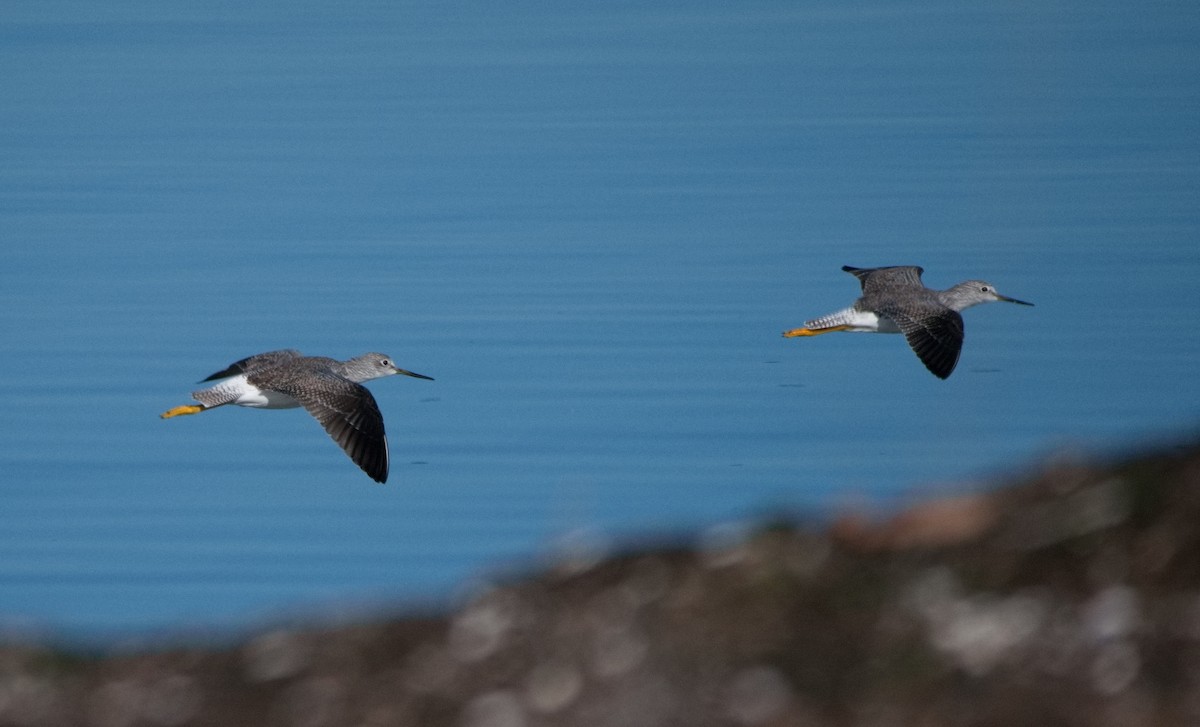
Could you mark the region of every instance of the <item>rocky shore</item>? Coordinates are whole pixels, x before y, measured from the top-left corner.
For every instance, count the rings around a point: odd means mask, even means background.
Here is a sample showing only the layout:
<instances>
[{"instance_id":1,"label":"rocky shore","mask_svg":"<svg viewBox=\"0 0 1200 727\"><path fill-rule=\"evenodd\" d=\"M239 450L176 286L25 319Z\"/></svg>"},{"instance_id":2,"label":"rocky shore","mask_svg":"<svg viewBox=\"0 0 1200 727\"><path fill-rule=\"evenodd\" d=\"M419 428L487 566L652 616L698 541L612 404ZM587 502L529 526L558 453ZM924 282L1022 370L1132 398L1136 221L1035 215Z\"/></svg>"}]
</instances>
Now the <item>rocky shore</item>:
<instances>
[{"instance_id":1,"label":"rocky shore","mask_svg":"<svg viewBox=\"0 0 1200 727\"><path fill-rule=\"evenodd\" d=\"M231 646L189 646L96 656L29 642L0 645L0 725L176 725L249 726L608 727L996 725L1192 725L1200 723L1200 441L1104 463L1062 459L982 493L930 501L882 521L849 514L825 526L783 523L716 531L698 547L647 548L600 559L568 559L541 572L485 587L444 613L406 616L338 627L275 628Z\"/></svg>"}]
</instances>

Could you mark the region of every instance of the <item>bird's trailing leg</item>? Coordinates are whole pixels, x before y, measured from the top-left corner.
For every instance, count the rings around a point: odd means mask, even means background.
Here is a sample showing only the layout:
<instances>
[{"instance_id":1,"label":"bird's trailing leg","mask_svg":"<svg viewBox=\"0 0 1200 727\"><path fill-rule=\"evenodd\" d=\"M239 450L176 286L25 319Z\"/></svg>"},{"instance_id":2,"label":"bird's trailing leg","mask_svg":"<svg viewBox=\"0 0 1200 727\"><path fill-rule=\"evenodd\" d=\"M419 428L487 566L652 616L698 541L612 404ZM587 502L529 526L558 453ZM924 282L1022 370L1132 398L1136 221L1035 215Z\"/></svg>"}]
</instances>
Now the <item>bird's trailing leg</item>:
<instances>
[{"instance_id":1,"label":"bird's trailing leg","mask_svg":"<svg viewBox=\"0 0 1200 727\"><path fill-rule=\"evenodd\" d=\"M205 410L206 407L199 405L183 405L172 408L159 416L164 419L172 418L177 416L197 414Z\"/></svg>"},{"instance_id":2,"label":"bird's trailing leg","mask_svg":"<svg viewBox=\"0 0 1200 727\"><path fill-rule=\"evenodd\" d=\"M832 332L848 330L851 327L847 325L837 325L835 326L820 328L809 328L805 327L788 330L783 333L783 337L803 337L814 336Z\"/></svg>"}]
</instances>

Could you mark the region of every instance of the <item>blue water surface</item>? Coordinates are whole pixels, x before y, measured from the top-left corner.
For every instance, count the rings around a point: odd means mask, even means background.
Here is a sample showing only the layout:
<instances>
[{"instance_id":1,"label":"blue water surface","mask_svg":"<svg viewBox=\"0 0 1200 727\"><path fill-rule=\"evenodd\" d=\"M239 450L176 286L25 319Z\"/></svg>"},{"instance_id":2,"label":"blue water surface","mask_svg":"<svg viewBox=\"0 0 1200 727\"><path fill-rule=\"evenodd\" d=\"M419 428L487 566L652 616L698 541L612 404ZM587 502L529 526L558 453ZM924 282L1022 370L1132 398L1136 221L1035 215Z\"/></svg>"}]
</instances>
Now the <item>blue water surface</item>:
<instances>
[{"instance_id":1,"label":"blue water surface","mask_svg":"<svg viewBox=\"0 0 1200 727\"><path fill-rule=\"evenodd\" d=\"M91 2L67 0L0 5L0 591L0 623L89 639L200 627L236 628L300 611L442 599L471 579L533 560L563 543L626 543L784 512L818 513L979 486L1066 448L1101 454L1194 433L1200 408L1200 295L1200 7L1192 3L832 2L564 3ZM284 346L342 358L377 349L436 382L394 377L371 384L389 426L392 481L373 485L303 412L229 409L162 422L157 414L186 401L197 380L247 355ZM967 343L958 369L947 382L930 376L899 337L845 335L783 340L779 332L852 302L859 289L840 265L922 264L933 288L980 276L1037 307L991 305L966 312Z\"/></svg>"}]
</instances>

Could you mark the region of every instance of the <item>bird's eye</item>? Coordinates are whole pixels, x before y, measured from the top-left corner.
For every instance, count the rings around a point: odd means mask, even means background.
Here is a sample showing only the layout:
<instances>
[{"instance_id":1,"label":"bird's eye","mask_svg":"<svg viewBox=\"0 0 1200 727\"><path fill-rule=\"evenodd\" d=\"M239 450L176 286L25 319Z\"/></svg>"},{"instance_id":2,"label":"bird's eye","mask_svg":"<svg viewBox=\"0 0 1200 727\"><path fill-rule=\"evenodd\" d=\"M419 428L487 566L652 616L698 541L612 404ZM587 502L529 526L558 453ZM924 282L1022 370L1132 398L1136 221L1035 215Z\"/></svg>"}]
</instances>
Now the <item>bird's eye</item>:
<instances>
[{"instance_id":1,"label":"bird's eye","mask_svg":"<svg viewBox=\"0 0 1200 727\"><path fill-rule=\"evenodd\" d=\"M379 361L381 366L391 366L391 363L389 359L385 358L384 358Z\"/></svg>"},{"instance_id":2,"label":"bird's eye","mask_svg":"<svg viewBox=\"0 0 1200 727\"><path fill-rule=\"evenodd\" d=\"M990 292L990 287L986 285L982 286L981 287L981 292Z\"/></svg>"}]
</instances>

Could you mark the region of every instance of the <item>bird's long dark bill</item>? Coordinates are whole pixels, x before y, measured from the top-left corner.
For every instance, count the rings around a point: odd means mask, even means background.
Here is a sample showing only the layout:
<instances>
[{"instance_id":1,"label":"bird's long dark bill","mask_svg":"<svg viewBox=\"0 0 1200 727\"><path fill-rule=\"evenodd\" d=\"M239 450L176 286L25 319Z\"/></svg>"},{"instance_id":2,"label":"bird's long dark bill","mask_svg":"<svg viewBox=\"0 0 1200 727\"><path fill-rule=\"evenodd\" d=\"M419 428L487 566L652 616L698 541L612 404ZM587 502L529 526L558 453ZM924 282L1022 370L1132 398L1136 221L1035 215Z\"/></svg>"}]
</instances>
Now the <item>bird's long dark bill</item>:
<instances>
[{"instance_id":1,"label":"bird's long dark bill","mask_svg":"<svg viewBox=\"0 0 1200 727\"><path fill-rule=\"evenodd\" d=\"M1023 305L1029 306L1033 306L1034 304L1024 301L1008 297L1001 295L997 295L997 299L1007 302Z\"/></svg>"},{"instance_id":2,"label":"bird's long dark bill","mask_svg":"<svg viewBox=\"0 0 1200 727\"><path fill-rule=\"evenodd\" d=\"M427 376L406 370L400 369L396 369L396 373L416 378L428 380L435 380L431 377Z\"/></svg>"}]
</instances>

